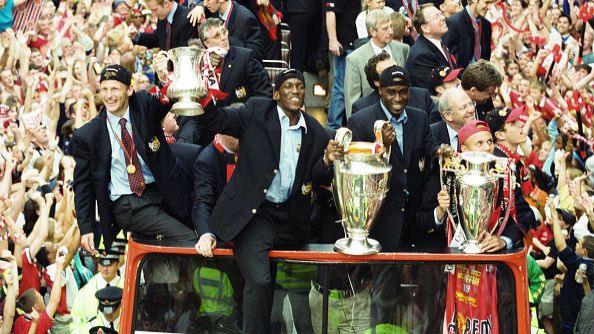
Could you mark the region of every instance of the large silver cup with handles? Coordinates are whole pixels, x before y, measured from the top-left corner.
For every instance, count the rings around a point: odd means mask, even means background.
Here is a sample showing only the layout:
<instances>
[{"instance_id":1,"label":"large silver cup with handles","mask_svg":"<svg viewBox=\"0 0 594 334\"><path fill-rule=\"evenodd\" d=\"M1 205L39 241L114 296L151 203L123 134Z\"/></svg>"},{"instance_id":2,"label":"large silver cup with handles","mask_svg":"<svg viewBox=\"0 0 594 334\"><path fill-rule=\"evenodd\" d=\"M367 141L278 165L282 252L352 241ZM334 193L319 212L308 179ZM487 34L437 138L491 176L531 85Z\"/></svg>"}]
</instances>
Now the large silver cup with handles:
<instances>
[{"instance_id":1,"label":"large silver cup with handles","mask_svg":"<svg viewBox=\"0 0 594 334\"><path fill-rule=\"evenodd\" d=\"M167 96L172 99L174 103L170 112L183 116L196 116L204 113L203 109L199 102L203 98L207 96L207 90L201 75L199 65L202 58L203 50L193 47L178 47L168 51L168 59L173 62L174 78L167 90Z\"/></svg>"},{"instance_id":2,"label":"large silver cup with handles","mask_svg":"<svg viewBox=\"0 0 594 334\"><path fill-rule=\"evenodd\" d=\"M341 222L345 230L346 237L335 242L334 250L340 253L351 255L368 255L375 254L381 251L381 246L378 241L368 238L369 232L379 211L388 190L389 177L392 167L388 162L389 156L381 143L355 142L349 142L352 137L349 129L342 128L337 131L336 139L345 146L345 154L343 159L334 161L334 171L333 192L335 201L341 217Z\"/></svg>"}]
</instances>

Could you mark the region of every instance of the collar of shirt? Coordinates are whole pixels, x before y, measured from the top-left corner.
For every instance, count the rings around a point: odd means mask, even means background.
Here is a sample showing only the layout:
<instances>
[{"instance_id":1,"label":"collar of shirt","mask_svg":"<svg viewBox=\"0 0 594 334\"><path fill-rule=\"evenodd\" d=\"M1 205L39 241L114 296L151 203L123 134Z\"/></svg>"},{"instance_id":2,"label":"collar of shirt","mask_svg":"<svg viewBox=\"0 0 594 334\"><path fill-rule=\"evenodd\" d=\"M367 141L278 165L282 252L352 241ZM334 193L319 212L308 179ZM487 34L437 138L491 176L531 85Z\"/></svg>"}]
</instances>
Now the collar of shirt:
<instances>
[{"instance_id":1,"label":"collar of shirt","mask_svg":"<svg viewBox=\"0 0 594 334\"><path fill-rule=\"evenodd\" d=\"M173 4L172 8L169 13L167 17L167 21L171 24L173 24L173 21L174 15L178 6L176 2L173 2Z\"/></svg>"},{"instance_id":2,"label":"collar of shirt","mask_svg":"<svg viewBox=\"0 0 594 334\"><path fill-rule=\"evenodd\" d=\"M468 5L465 8L466 11L472 20L476 21L474 22L478 21L478 18L473 15Z\"/></svg>"},{"instance_id":3,"label":"collar of shirt","mask_svg":"<svg viewBox=\"0 0 594 334\"><path fill-rule=\"evenodd\" d=\"M388 120L392 123L392 119L396 119L393 121L396 123L400 123L405 124L407 120L408 117L407 116L406 109L404 109L397 119L396 117L392 115L385 106L384 106L382 101L380 101L380 103L381 107L385 114Z\"/></svg>"},{"instance_id":4,"label":"collar of shirt","mask_svg":"<svg viewBox=\"0 0 594 334\"><path fill-rule=\"evenodd\" d=\"M447 60L447 58L445 52L445 51L442 47L442 41L439 39L435 39L427 37L424 37L428 40L438 48L442 53Z\"/></svg>"},{"instance_id":5,"label":"collar of shirt","mask_svg":"<svg viewBox=\"0 0 594 334\"><path fill-rule=\"evenodd\" d=\"M454 138L456 138L456 146L460 145L457 139L458 132L453 129L446 123L446 127L448 132L449 140L450 138L450 143L453 149L457 150L459 148L453 146L454 142Z\"/></svg>"},{"instance_id":6,"label":"collar of shirt","mask_svg":"<svg viewBox=\"0 0 594 334\"><path fill-rule=\"evenodd\" d=\"M120 277L121 276L117 275L109 282L106 281L101 274L97 274L98 284L97 283L98 290L102 289L106 287L108 283L113 287L117 287Z\"/></svg>"},{"instance_id":7,"label":"collar of shirt","mask_svg":"<svg viewBox=\"0 0 594 334\"><path fill-rule=\"evenodd\" d=\"M115 133L119 128L121 134L121 128L119 123L122 118L125 118L127 127L130 122L129 107L128 107L123 117L118 117L107 111L106 110L107 115L107 119L111 126Z\"/></svg>"},{"instance_id":8,"label":"collar of shirt","mask_svg":"<svg viewBox=\"0 0 594 334\"><path fill-rule=\"evenodd\" d=\"M383 48L381 48L373 42L373 39L370 39L370 43L374 52L375 55L377 55L381 53L383 51L387 52L390 56L392 56L390 47L389 43Z\"/></svg>"},{"instance_id":9,"label":"collar of shirt","mask_svg":"<svg viewBox=\"0 0 594 334\"><path fill-rule=\"evenodd\" d=\"M277 110L279 119L281 126L281 130L289 129L292 130L300 128L298 127L303 127L305 131L306 134L307 132L307 126L303 115L300 111L300 117L296 125L290 126L290 122L289 118L284 112L280 106L277 106ZM286 123L286 127L282 126Z\"/></svg>"},{"instance_id":10,"label":"collar of shirt","mask_svg":"<svg viewBox=\"0 0 594 334\"><path fill-rule=\"evenodd\" d=\"M222 20L223 19L225 23L226 23L228 19L233 6L233 2L231 1L229 1L228 4L227 9L224 13L220 13L219 16Z\"/></svg>"}]
</instances>

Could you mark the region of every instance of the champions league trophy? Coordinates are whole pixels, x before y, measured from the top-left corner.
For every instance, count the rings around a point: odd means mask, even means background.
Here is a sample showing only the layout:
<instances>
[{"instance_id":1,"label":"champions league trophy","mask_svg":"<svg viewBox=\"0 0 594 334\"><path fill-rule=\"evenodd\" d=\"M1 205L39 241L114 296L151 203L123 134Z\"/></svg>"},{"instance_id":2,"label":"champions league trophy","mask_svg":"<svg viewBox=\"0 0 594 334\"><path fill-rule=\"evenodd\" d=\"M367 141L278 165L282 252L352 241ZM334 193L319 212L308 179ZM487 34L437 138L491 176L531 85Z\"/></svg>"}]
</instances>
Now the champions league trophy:
<instances>
[{"instance_id":1,"label":"champions league trophy","mask_svg":"<svg viewBox=\"0 0 594 334\"><path fill-rule=\"evenodd\" d=\"M205 113L199 101L207 95L207 90L199 70L199 63L202 58L203 51L193 47L179 47L170 50L167 52L169 60L173 61L174 77L167 90L167 96L175 101L170 112L183 116L193 116Z\"/></svg>"},{"instance_id":2,"label":"champions league trophy","mask_svg":"<svg viewBox=\"0 0 594 334\"><path fill-rule=\"evenodd\" d=\"M465 253L476 254L481 252L478 240L479 236L484 232L491 234L499 227L499 232L501 232L509 217L511 205L508 203L513 203L514 185L515 181L514 174L515 167L510 159L497 157L491 154L482 152L465 152L447 157L440 156L440 179L443 190L444 185L443 178L445 172L452 172L455 180L453 203L458 211L454 216L448 208L448 217L455 226L462 226L464 240L460 246ZM497 201L499 189L499 179L504 179L510 186L504 187L503 202L505 206L505 214L503 219L498 219L497 223L489 227L489 222ZM458 217L458 222L452 217Z\"/></svg>"},{"instance_id":3,"label":"champions league trophy","mask_svg":"<svg viewBox=\"0 0 594 334\"><path fill-rule=\"evenodd\" d=\"M352 134L348 128L338 128L335 138L339 143L343 144L345 152L344 159L334 161L334 171L333 192L335 201L341 215L341 222L346 232L346 238L339 239L334 245L334 250L340 253L351 255L367 255L376 254L382 249L378 241L367 238L372 227L376 216L387 193L390 174L392 168L389 162L389 152L385 148L382 142L381 130L388 122L377 120L373 127L376 135L376 142L351 142Z\"/></svg>"}]
</instances>

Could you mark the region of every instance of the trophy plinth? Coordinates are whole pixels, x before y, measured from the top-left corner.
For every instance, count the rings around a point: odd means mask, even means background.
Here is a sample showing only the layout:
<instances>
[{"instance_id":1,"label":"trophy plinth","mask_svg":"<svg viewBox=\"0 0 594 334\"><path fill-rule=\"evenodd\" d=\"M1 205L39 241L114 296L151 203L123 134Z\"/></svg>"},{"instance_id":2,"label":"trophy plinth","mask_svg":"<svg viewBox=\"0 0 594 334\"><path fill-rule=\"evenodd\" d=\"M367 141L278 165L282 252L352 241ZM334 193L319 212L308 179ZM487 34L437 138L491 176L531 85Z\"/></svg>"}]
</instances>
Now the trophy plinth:
<instances>
[{"instance_id":1,"label":"trophy plinth","mask_svg":"<svg viewBox=\"0 0 594 334\"><path fill-rule=\"evenodd\" d=\"M336 241L334 245L334 251L344 254L351 255L371 255L379 253L381 250L381 246L379 242L373 239L367 237L369 233L365 230L360 230L356 231L351 230L346 233L350 236Z\"/></svg>"}]
</instances>

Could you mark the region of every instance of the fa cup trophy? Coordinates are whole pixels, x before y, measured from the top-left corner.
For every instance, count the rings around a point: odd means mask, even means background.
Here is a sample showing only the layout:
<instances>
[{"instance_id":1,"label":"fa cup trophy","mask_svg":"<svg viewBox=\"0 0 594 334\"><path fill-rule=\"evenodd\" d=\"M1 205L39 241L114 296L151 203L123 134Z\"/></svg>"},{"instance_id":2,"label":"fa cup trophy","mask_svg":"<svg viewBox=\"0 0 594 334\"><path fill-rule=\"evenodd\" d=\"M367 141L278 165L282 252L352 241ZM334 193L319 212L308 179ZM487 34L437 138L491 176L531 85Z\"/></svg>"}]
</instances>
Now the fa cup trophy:
<instances>
[{"instance_id":1,"label":"fa cup trophy","mask_svg":"<svg viewBox=\"0 0 594 334\"><path fill-rule=\"evenodd\" d=\"M387 152L382 142L381 133L382 127L386 125L384 121L376 121L374 128L376 135L376 142L351 142L352 134L348 128L338 128L335 139L344 145L345 153L343 159L334 162L334 171L333 192L335 201L341 215L341 221L346 233L346 237L338 240L334 245L334 250L340 253L351 255L367 255L376 254L382 249L378 241L368 238L369 232L372 227L376 216L387 193L390 174L392 168L389 162L389 149Z\"/></svg>"},{"instance_id":2,"label":"fa cup trophy","mask_svg":"<svg viewBox=\"0 0 594 334\"><path fill-rule=\"evenodd\" d=\"M479 152L465 152L446 157L440 156L440 178L442 186L453 186L453 201L455 215L448 208L448 216L454 227L461 227L463 231L463 239L461 247L464 252L474 254L480 253L479 238L484 231L491 234L497 231L501 232L509 217L511 205L513 201L514 166L510 159L497 157L489 153ZM501 220L498 215L494 224L491 216L494 211L498 214L498 210L494 210L498 197L504 199L500 201L504 206L504 216ZM444 184L443 180L446 172L451 172L455 180L454 184ZM504 179L503 193L499 194L499 179Z\"/></svg>"},{"instance_id":3,"label":"fa cup trophy","mask_svg":"<svg viewBox=\"0 0 594 334\"><path fill-rule=\"evenodd\" d=\"M167 96L175 101L170 112L183 116L193 116L205 113L199 101L207 95L206 87L200 73L199 63L202 58L203 51L194 47L178 47L168 51L168 58L173 62L174 78L167 90Z\"/></svg>"}]
</instances>

